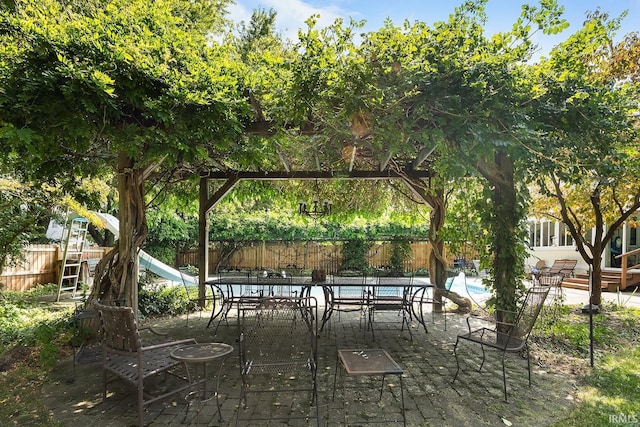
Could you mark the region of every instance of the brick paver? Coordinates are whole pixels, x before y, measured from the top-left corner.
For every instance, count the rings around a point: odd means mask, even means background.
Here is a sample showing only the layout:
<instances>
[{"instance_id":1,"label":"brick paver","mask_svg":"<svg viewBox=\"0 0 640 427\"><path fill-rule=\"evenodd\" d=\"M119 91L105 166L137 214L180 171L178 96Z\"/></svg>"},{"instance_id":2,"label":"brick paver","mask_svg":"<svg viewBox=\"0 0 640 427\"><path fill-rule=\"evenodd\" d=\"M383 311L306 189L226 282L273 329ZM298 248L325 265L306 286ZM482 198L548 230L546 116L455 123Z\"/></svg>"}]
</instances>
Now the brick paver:
<instances>
[{"instance_id":1,"label":"brick paver","mask_svg":"<svg viewBox=\"0 0 640 427\"><path fill-rule=\"evenodd\" d=\"M398 417L400 405L399 382L392 376L388 378L382 401L377 401L379 382L371 383L362 390L347 389L344 397L339 378L336 398L332 400L337 349L363 347L386 349L404 370L406 417L408 426L504 426L510 423L516 426L543 426L551 424L571 406L575 379L561 374L551 366L541 366L532 360L533 386L528 386L525 359L513 355L508 360L508 389L510 400L507 404L503 399L501 364L496 354L490 354L482 373L477 372L479 360L477 349L463 348L460 354L465 361L464 370L455 383L450 383L456 370L453 348L457 333L465 329L464 316L449 313L445 332L441 314L426 332L413 323L413 342L407 330L400 331L399 317L393 313L376 314L376 340L362 328L358 313L342 314L339 321L335 318L319 339L319 367L318 382L322 425L333 426L353 425L350 420L366 418L379 421ZM102 375L99 363L78 365L75 381L71 384L72 364L70 360L58 365L45 387L46 404L55 420L66 426L90 425L98 427L135 425L137 421L135 392L117 380L109 384L109 398L102 402ZM212 336L213 328L206 329L207 315L200 317L191 315L187 326L184 318L165 319L155 322L157 327L168 331L173 338L194 337L200 342L220 341L234 345L236 352L225 363L220 385L224 422L219 422L214 401L205 404L197 417L195 411L190 412L187 422L191 425L234 426L238 403L240 378L237 357L237 329L232 318L229 326L221 325L216 336ZM186 405L181 396L148 406L144 421L153 426L182 426ZM250 396L248 412L265 413L285 408L288 401L304 402L305 396L277 396L275 401L270 395L256 401ZM270 425L315 425L298 421L289 423L278 422ZM346 381L365 381L349 377Z\"/></svg>"}]
</instances>

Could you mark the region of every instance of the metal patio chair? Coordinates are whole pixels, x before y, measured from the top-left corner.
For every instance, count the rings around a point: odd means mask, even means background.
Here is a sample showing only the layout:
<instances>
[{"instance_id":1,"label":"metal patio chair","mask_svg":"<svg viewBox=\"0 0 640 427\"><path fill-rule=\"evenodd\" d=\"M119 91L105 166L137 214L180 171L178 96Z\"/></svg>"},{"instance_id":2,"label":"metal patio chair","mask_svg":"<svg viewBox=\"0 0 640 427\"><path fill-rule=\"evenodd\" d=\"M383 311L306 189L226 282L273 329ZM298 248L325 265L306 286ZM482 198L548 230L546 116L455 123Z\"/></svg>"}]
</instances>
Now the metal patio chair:
<instances>
[{"instance_id":1,"label":"metal patio chair","mask_svg":"<svg viewBox=\"0 0 640 427\"><path fill-rule=\"evenodd\" d=\"M329 322L335 311L338 313L338 321L342 312L359 312L361 322L366 316L370 294L370 290L367 281L367 277L363 275L351 276L345 276L333 275L331 285L322 287L328 307L325 313L321 329L322 330L327 322Z\"/></svg>"},{"instance_id":2,"label":"metal patio chair","mask_svg":"<svg viewBox=\"0 0 640 427\"><path fill-rule=\"evenodd\" d=\"M482 352L482 361L479 368L480 372L486 359L485 347L494 349L502 353L502 364L503 382L505 401L507 401L507 393L505 359L507 353L518 353L522 351L526 352L529 385L531 385L531 373L529 351L527 342L537 318L543 306L549 291L549 287L531 287L528 292L519 312L508 311L502 310L498 318L504 320L497 320L493 327L472 328L468 316L467 321L468 333L458 335L454 349L454 353L456 360L457 370L452 382L455 382L460 371L460 365L458 347L461 342L480 345Z\"/></svg>"},{"instance_id":3,"label":"metal patio chair","mask_svg":"<svg viewBox=\"0 0 640 427\"><path fill-rule=\"evenodd\" d=\"M103 354L102 361L104 390L103 391L103 400L107 400L107 386L109 374L125 382L136 389L139 425L144 426L144 407L159 400L172 396L177 393L185 392L192 386L183 376L175 375L185 381L176 387L168 390L163 390L157 395L150 395L145 388L145 380L158 374L174 374L174 368L182 368L182 362L171 358L170 353L185 344L196 344L196 339L172 341L146 346L141 343L140 330L146 328L139 328L132 308L112 306L94 303L102 325L102 344Z\"/></svg>"},{"instance_id":4,"label":"metal patio chair","mask_svg":"<svg viewBox=\"0 0 640 427\"><path fill-rule=\"evenodd\" d=\"M447 330L446 298L436 298L436 288L430 284L422 284L420 285L416 285L411 296L411 307L413 315L423 328L426 334L428 331L425 319L425 307L430 307L431 317L432 323L435 323L435 317L436 313L442 314L442 317L444 321L444 330ZM452 282L454 278L450 278Z\"/></svg>"},{"instance_id":5,"label":"metal patio chair","mask_svg":"<svg viewBox=\"0 0 640 427\"><path fill-rule=\"evenodd\" d=\"M250 272L245 272L240 271L236 272L229 272L219 273L218 277L206 282L207 285L212 288L212 292L220 291L220 306L219 313L213 313L207 325L207 329L217 317L216 325L213 333L215 336L222 321L229 325L228 318L229 313L237 304L240 298L244 297L245 293L251 292L246 290L247 287L250 287L252 282Z\"/></svg>"},{"instance_id":6,"label":"metal patio chair","mask_svg":"<svg viewBox=\"0 0 640 427\"><path fill-rule=\"evenodd\" d=\"M259 275L257 277L257 286L260 287L263 296L285 297L298 297L298 292L293 286L292 277L266 277Z\"/></svg>"},{"instance_id":7,"label":"metal patio chair","mask_svg":"<svg viewBox=\"0 0 640 427\"><path fill-rule=\"evenodd\" d=\"M264 298L260 304L254 306L238 303L239 346L241 382L240 403L237 414L236 425L245 425L251 421L264 425L264 421L269 420L291 421L293 419L315 419L318 426L320 425L317 385L317 300L313 297L297 298ZM248 411L246 417L241 416L248 406L247 395L254 393L284 393L289 398L280 400L283 403L270 414L259 414ZM311 393L308 408L302 402L299 408L297 403L307 398L301 396L302 391Z\"/></svg>"},{"instance_id":8,"label":"metal patio chair","mask_svg":"<svg viewBox=\"0 0 640 427\"><path fill-rule=\"evenodd\" d=\"M218 291L218 295L214 294L215 287L209 286L205 287L205 294L202 298L198 297L192 299L191 295L194 288L199 292L198 289L199 277L191 272L191 270L187 267L181 267L178 269L182 282L182 283L190 303L186 311L186 324L188 327L189 321L189 316L191 304L195 303L201 319L203 309L210 302L212 306L212 312L216 312L216 301L222 301L222 297ZM207 288L209 288L209 292L207 292Z\"/></svg>"},{"instance_id":9,"label":"metal patio chair","mask_svg":"<svg viewBox=\"0 0 640 427\"><path fill-rule=\"evenodd\" d=\"M563 295L562 284L565 276L561 273L550 274L548 273L542 273L537 277L536 282L537 280L536 286L549 287L549 293L553 295L554 301L558 299L563 300Z\"/></svg>"},{"instance_id":10,"label":"metal patio chair","mask_svg":"<svg viewBox=\"0 0 640 427\"><path fill-rule=\"evenodd\" d=\"M368 327L371 328L373 338L375 339L375 333L374 326L376 319L376 312L388 311L397 313L401 318L401 330L404 330L406 324L412 341L412 333L410 325L412 318L412 288L413 278L402 276L378 276L375 284L371 286L370 296L368 300Z\"/></svg>"}]
</instances>

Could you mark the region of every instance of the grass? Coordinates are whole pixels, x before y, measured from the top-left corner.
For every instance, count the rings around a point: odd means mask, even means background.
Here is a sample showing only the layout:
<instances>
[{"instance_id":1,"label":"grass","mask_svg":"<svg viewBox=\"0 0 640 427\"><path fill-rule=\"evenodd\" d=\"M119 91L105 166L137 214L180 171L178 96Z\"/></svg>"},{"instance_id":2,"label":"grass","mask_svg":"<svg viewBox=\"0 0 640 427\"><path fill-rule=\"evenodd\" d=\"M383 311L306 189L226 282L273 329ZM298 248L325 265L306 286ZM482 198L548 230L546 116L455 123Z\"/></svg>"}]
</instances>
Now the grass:
<instances>
[{"instance_id":1,"label":"grass","mask_svg":"<svg viewBox=\"0 0 640 427\"><path fill-rule=\"evenodd\" d=\"M562 305L545 313L536 324L533 354L557 369L566 369L570 375L578 374L580 381L575 394L576 403L572 411L556 421L555 426L588 426L640 425L640 349L637 342L640 332L640 309L606 304L602 313L594 316L595 368L589 369L589 318L579 312L581 308ZM70 358L71 320L72 308L41 302L44 295L56 292L44 286L36 291L20 294L8 292L0 293L0 393L0 426L62 426L60 422L51 419L42 401L40 386L47 381L50 370L58 361ZM158 300L154 299L153 293L149 297L153 307L164 310L173 309L178 305L171 301L170 292L159 289ZM183 293L175 298L187 298Z\"/></svg>"},{"instance_id":2,"label":"grass","mask_svg":"<svg viewBox=\"0 0 640 427\"><path fill-rule=\"evenodd\" d=\"M35 288L30 291L22 293L7 291L0 292L0 426L58 426L63 425L51 419L46 408L41 403L40 386L47 381L50 370L61 360L72 358L71 341L73 335L72 316L75 304L71 303L61 304L54 303L57 292L57 285L50 284ZM144 316L153 316L162 313L173 315L183 314L188 304L195 310L195 303L189 304L189 298L182 288L161 286L153 289L140 291L139 298L146 308L140 312Z\"/></svg>"},{"instance_id":3,"label":"grass","mask_svg":"<svg viewBox=\"0 0 640 427\"><path fill-rule=\"evenodd\" d=\"M552 316L543 316L536 326L537 345L544 350L561 356L560 360L564 367L569 369L582 366L585 373L576 392L577 404L568 415L557 421L554 425L558 427L588 425L593 427L617 425L640 425L640 355L638 340L640 333L640 310L632 307L623 307L612 304L605 304L602 313L594 315L594 368L584 370L584 365L589 366L590 354L590 336L588 316L580 313L580 307L559 306Z\"/></svg>"}]
</instances>

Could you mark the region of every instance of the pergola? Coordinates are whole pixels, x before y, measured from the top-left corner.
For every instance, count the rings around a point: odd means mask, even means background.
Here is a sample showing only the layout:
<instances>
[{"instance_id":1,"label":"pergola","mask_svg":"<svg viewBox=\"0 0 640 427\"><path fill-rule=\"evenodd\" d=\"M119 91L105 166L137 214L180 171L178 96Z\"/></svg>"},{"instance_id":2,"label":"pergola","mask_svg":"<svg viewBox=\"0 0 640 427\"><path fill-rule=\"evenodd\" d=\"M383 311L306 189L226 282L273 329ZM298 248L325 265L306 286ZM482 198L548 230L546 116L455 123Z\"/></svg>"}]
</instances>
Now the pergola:
<instances>
[{"instance_id":1,"label":"pergola","mask_svg":"<svg viewBox=\"0 0 640 427\"><path fill-rule=\"evenodd\" d=\"M356 150L354 146L347 170L293 170L285 161L281 170L262 171L218 170L200 173L199 196L199 233L198 258L200 291L204 292L203 283L208 280L209 262L208 254L209 240L209 227L208 214L216 205L220 201L242 180L270 181L281 180L312 180L321 179L325 180L342 179L377 180L400 180L416 197L427 205L431 205L425 190L425 179L429 180L434 174L426 160L432 149L426 155L422 154L413 159L390 163L391 156L386 156L387 161L379 164L377 168L355 168ZM215 180L224 180L223 184L212 194L209 183Z\"/></svg>"}]
</instances>

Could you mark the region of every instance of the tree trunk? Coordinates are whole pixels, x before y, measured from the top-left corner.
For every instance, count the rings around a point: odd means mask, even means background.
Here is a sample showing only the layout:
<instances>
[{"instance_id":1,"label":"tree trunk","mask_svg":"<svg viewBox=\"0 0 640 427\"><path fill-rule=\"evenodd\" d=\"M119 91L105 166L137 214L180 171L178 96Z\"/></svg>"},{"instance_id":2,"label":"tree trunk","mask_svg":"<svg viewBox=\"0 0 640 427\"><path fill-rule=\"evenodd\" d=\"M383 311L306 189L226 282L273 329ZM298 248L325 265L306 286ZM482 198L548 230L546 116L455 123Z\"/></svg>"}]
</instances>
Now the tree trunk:
<instances>
[{"instance_id":1,"label":"tree trunk","mask_svg":"<svg viewBox=\"0 0 640 427\"><path fill-rule=\"evenodd\" d=\"M594 260L592 268L591 281L591 285L590 304L599 306L601 304L602 288L602 276L601 257L594 257Z\"/></svg>"},{"instance_id":2,"label":"tree trunk","mask_svg":"<svg viewBox=\"0 0 640 427\"><path fill-rule=\"evenodd\" d=\"M592 270L591 277L591 283L590 304L599 306L602 302L602 255L607 244L604 242L603 233L596 233L596 239L593 244L592 250L591 265ZM604 222L603 220L598 222Z\"/></svg>"},{"instance_id":3,"label":"tree trunk","mask_svg":"<svg viewBox=\"0 0 640 427\"><path fill-rule=\"evenodd\" d=\"M517 305L517 290L520 286L524 271L524 255L525 251L523 237L520 231L520 224L525 215L525 210L519 205L514 177L514 164L505 152L497 151L494 157L494 162L481 165L477 169L487 180L492 187L491 202L491 221L489 225L492 238L491 248L493 253L493 277L495 292L496 309L504 310L515 310Z\"/></svg>"},{"instance_id":4,"label":"tree trunk","mask_svg":"<svg viewBox=\"0 0 640 427\"><path fill-rule=\"evenodd\" d=\"M444 257L444 242L440 236L440 232L444 225L446 213L446 202L443 190L435 190L433 194L429 198L429 202L432 208L429 226L429 239L432 249L429 255L429 273L432 283L435 287L434 295L434 299L441 303L434 306L434 310L438 311L442 311L442 296L448 298L458 306L458 312L463 313L467 313L471 311L472 304L470 300L456 293L446 290L447 268L447 261Z\"/></svg>"},{"instance_id":5,"label":"tree trunk","mask_svg":"<svg viewBox=\"0 0 640 427\"><path fill-rule=\"evenodd\" d=\"M138 305L138 251L146 239L148 232L146 221L144 193L144 186L145 168L134 168L134 162L127 157L125 153L120 153L118 160L119 220L119 234L118 245L103 258L96 268L94 285L90 299L114 301L114 300L123 301L127 306L131 306L137 313Z\"/></svg>"}]
</instances>

